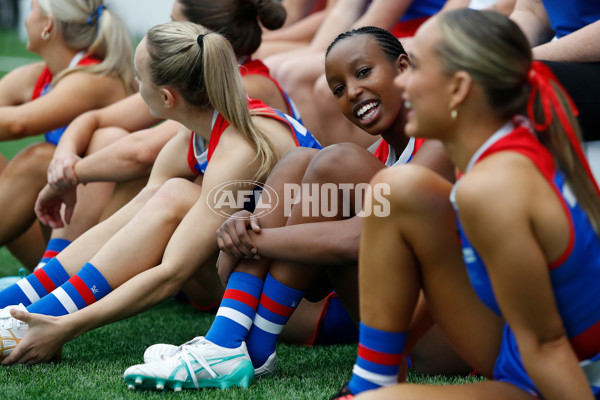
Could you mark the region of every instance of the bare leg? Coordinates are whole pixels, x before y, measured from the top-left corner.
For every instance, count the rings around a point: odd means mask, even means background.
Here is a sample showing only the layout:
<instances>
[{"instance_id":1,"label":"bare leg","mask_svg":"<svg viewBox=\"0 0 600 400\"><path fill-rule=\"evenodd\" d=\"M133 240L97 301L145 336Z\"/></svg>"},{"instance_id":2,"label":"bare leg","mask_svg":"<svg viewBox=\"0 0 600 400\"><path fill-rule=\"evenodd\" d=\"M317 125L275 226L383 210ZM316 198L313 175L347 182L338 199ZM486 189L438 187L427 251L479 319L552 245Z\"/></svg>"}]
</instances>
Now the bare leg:
<instances>
[{"instance_id":1,"label":"bare leg","mask_svg":"<svg viewBox=\"0 0 600 400\"><path fill-rule=\"evenodd\" d=\"M271 72L290 96L300 111L304 125L313 133L321 132L319 121L315 108L312 88L315 81L324 70L324 54L321 52L313 53L309 52L301 58L284 58L276 63L270 63L270 58L265 61Z\"/></svg>"},{"instance_id":2,"label":"bare leg","mask_svg":"<svg viewBox=\"0 0 600 400\"><path fill-rule=\"evenodd\" d=\"M0 244L6 244L17 238L29 229L36 220L34 206L38 193L46 183L46 172L56 147L48 143L37 143L29 146L16 155L6 167L0 176L0 208L3 213L2 224L0 224Z\"/></svg>"},{"instance_id":3,"label":"bare leg","mask_svg":"<svg viewBox=\"0 0 600 400\"><path fill-rule=\"evenodd\" d=\"M337 185L341 183L352 184L352 187L369 182L375 173L384 167L379 160L357 145L347 143L331 146L322 150L313 158L303 178L303 183L320 185L328 183ZM325 271L323 265L314 265L277 262L271 267L271 275L283 284L299 290L306 290L314 284L316 278ZM340 299L350 314L357 320L357 312L358 304L357 299L356 266L348 265L328 267L329 280L338 293ZM290 216L287 221L287 225L303 224L315 222L338 220L344 219L343 210L343 191L338 190L334 201L338 203L338 213L335 217L311 216L302 215L302 208L300 204L295 205ZM349 194L350 202L350 210L355 210L355 193L352 189ZM335 237L335 232L331 232L331 237ZM357 230L357 238L360 230L359 226Z\"/></svg>"},{"instance_id":4,"label":"bare leg","mask_svg":"<svg viewBox=\"0 0 600 400\"><path fill-rule=\"evenodd\" d=\"M110 217L87 231L79 237L59 254L56 257L71 276L78 272L80 268L94 256L102 247L111 238L136 215L159 188L159 186L154 185L145 188L133 199Z\"/></svg>"},{"instance_id":5,"label":"bare leg","mask_svg":"<svg viewBox=\"0 0 600 400\"><path fill-rule=\"evenodd\" d=\"M460 355L485 376L491 376L501 340L503 322L482 304L474 292L467 277L456 235L455 217L449 199L451 184L425 168L407 165L382 171L373 179L372 184L390 184L390 195L391 213L387 218L372 216L364 220L359 262L360 305L361 321L370 327L389 332L408 332L421 286L433 317Z\"/></svg>"}]
</instances>

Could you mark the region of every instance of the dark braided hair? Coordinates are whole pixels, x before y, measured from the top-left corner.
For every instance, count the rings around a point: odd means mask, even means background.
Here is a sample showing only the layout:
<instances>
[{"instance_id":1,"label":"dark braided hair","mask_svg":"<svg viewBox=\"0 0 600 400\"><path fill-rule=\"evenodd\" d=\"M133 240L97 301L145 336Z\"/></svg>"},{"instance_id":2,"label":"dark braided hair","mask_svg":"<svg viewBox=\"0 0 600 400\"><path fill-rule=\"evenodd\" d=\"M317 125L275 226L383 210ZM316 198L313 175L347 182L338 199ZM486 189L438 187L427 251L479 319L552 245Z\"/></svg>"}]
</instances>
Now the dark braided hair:
<instances>
[{"instance_id":1,"label":"dark braided hair","mask_svg":"<svg viewBox=\"0 0 600 400\"><path fill-rule=\"evenodd\" d=\"M367 26L345 32L337 36L329 46L326 51L325 57L327 57L333 47L339 42L350 37L362 35L371 35L376 40L380 47L389 58L395 61L399 56L406 53L400 41L388 31L374 26Z\"/></svg>"}]
</instances>

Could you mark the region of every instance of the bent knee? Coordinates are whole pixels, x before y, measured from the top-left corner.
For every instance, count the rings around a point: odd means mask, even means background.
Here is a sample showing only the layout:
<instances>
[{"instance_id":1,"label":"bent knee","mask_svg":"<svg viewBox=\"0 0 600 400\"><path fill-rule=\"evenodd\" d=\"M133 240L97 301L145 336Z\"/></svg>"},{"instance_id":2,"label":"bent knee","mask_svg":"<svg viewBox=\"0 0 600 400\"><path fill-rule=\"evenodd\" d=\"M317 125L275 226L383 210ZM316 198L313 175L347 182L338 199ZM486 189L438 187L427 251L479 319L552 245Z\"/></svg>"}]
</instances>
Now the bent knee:
<instances>
[{"instance_id":1,"label":"bent knee","mask_svg":"<svg viewBox=\"0 0 600 400\"><path fill-rule=\"evenodd\" d=\"M17 154L8 164L4 172L5 176L14 175L12 176L35 175L46 177L47 170L56 148L54 145L47 143L36 143L27 147Z\"/></svg>"},{"instance_id":2,"label":"bent knee","mask_svg":"<svg viewBox=\"0 0 600 400\"><path fill-rule=\"evenodd\" d=\"M449 197L452 186L449 182L430 170L421 166L408 164L390 168L383 169L376 174L370 182L373 187L377 185L383 186L387 186L386 190L389 194L389 198L392 208L408 209L416 209L426 207L430 209L437 208L442 205L445 207L449 205Z\"/></svg>"},{"instance_id":3,"label":"bent knee","mask_svg":"<svg viewBox=\"0 0 600 400\"><path fill-rule=\"evenodd\" d=\"M151 200L152 204L158 206L160 210L167 211L173 213L179 217L184 216L200 197L201 187L183 178L172 178L167 181L156 190Z\"/></svg>"},{"instance_id":4,"label":"bent knee","mask_svg":"<svg viewBox=\"0 0 600 400\"><path fill-rule=\"evenodd\" d=\"M328 182L333 180L338 181L344 177L363 175L368 171L367 176L370 176L364 181L367 182L376 170L384 167L373 155L359 145L352 143L339 143L328 146L320 151L312 160L307 171L307 178L312 181L319 181Z\"/></svg>"}]
</instances>

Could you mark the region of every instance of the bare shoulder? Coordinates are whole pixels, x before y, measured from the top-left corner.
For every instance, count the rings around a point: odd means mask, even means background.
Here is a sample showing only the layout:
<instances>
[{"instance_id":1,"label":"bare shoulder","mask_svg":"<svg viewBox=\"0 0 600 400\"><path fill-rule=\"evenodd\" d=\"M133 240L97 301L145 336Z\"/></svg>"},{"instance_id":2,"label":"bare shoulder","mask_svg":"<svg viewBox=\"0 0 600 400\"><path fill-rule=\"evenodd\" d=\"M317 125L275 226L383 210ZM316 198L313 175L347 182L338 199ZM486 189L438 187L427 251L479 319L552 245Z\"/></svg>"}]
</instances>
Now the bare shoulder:
<instances>
[{"instance_id":1,"label":"bare shoulder","mask_svg":"<svg viewBox=\"0 0 600 400\"><path fill-rule=\"evenodd\" d=\"M80 96L89 96L89 100L94 100L94 107L100 107L112 103L127 96L126 90L123 83L119 77L98 74L81 71L72 73L66 76L58 82L54 90L57 91L68 91Z\"/></svg>"},{"instance_id":2,"label":"bare shoulder","mask_svg":"<svg viewBox=\"0 0 600 400\"><path fill-rule=\"evenodd\" d=\"M514 213L528 208L535 195L538 186L541 181L541 175L531 161L524 156L514 152L500 152L486 158L480 162L460 180L456 192L456 200L461 213L468 215L474 213L489 213L491 209L498 218L507 213Z\"/></svg>"},{"instance_id":3,"label":"bare shoulder","mask_svg":"<svg viewBox=\"0 0 600 400\"><path fill-rule=\"evenodd\" d=\"M0 81L0 96L3 100L2 103L6 105L10 104L11 105L21 104L31 100L33 90L40 75L45 67L45 62L35 62L14 69L5 75Z\"/></svg>"}]
</instances>

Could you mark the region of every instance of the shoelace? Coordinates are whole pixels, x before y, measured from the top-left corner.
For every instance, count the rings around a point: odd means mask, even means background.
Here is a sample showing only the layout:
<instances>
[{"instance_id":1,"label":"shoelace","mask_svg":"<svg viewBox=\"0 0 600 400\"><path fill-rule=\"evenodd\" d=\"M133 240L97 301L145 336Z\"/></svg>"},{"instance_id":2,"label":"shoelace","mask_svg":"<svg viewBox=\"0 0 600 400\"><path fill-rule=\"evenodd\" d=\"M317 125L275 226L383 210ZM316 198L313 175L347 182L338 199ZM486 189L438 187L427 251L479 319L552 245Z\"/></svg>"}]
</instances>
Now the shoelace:
<instances>
[{"instance_id":1,"label":"shoelace","mask_svg":"<svg viewBox=\"0 0 600 400\"><path fill-rule=\"evenodd\" d=\"M197 349L187 344L183 344L181 351L181 357L185 363L188 369L188 373L191 377L195 387L198 388L198 383L194 369L192 368L190 356L202 366L210 374L213 379L217 378L218 375L204 358L202 354L199 353ZM202 342L199 343L202 344Z\"/></svg>"}]
</instances>

